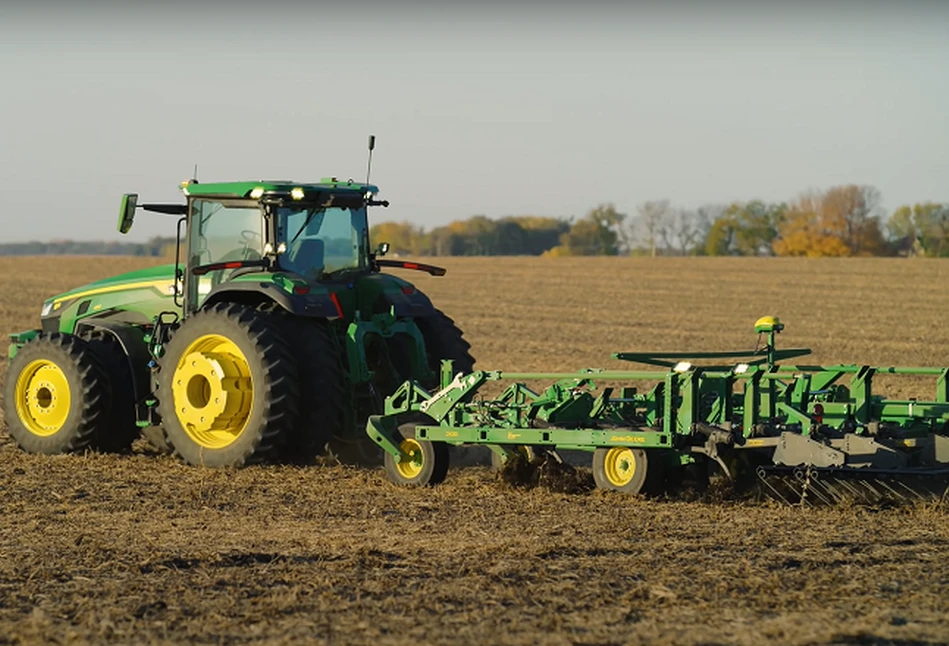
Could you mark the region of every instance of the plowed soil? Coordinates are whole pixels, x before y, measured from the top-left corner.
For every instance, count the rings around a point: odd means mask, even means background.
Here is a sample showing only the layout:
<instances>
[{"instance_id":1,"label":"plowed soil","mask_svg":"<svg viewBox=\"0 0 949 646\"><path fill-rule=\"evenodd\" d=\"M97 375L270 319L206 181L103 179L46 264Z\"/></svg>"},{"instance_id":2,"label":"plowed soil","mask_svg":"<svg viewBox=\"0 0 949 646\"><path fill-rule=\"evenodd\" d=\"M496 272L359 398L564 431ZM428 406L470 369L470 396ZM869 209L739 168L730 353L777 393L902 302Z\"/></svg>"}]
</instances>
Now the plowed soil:
<instances>
[{"instance_id":1,"label":"plowed soil","mask_svg":"<svg viewBox=\"0 0 949 646\"><path fill-rule=\"evenodd\" d=\"M597 491L573 494L509 487L485 466L453 469L444 485L430 490L396 490L377 468L264 466L222 471L188 467L139 445L132 455L33 456L24 454L0 433L0 643L588 644L949 644L949 502L887 508L856 506L827 509L779 506L775 503L647 500ZM778 314L788 327L779 339L784 346L812 346L814 362L949 365L949 332L942 320L949 309L948 262L895 260L449 259L444 279L404 272L465 330L480 368L511 370L562 370L620 366L608 353L622 350L738 349L754 346L753 322L761 314ZM35 326L42 298L78 284L149 262L129 259L0 259L0 326L10 332ZM894 378L886 394L929 398L933 382Z\"/></svg>"}]
</instances>

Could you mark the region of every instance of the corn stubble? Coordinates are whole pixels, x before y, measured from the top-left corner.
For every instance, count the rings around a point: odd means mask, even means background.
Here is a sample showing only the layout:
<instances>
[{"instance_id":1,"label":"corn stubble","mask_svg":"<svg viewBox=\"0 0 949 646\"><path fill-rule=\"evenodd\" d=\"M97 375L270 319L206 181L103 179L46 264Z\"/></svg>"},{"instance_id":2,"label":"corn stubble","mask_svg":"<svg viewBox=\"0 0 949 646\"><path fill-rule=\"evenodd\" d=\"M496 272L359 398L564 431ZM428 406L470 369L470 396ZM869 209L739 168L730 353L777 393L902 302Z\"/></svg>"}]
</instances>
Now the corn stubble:
<instances>
[{"instance_id":1,"label":"corn stubble","mask_svg":"<svg viewBox=\"0 0 949 646\"><path fill-rule=\"evenodd\" d=\"M391 487L380 470L328 467L257 466L240 470L190 468L138 444L133 455L33 456L21 453L0 433L0 643L115 643L262 642L266 643L731 644L927 644L949 642L949 502L883 508L848 504L829 508L790 507L731 495L717 479L705 490L654 500L589 490L588 463L581 459L525 470L513 479L484 467L453 468L444 484L429 491ZM947 264L941 261L733 259L510 259L445 259L446 278L406 274L466 330L480 368L525 371L621 366L608 359L610 351L753 348L752 323L761 314L779 315L786 324L782 344L815 348L814 362L949 365ZM76 258L0 259L0 326L10 332L36 325L41 299L74 285L144 265L150 260ZM927 395L903 378L886 391L892 398Z\"/></svg>"}]
</instances>

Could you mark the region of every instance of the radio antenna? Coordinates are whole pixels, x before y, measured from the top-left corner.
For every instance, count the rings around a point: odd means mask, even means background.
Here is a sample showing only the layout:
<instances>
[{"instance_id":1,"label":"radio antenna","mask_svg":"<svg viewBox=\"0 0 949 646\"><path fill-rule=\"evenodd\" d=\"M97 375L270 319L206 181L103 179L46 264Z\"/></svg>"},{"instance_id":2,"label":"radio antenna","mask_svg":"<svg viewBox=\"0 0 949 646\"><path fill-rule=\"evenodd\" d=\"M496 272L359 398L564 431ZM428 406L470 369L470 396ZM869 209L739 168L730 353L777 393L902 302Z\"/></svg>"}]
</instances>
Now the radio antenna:
<instances>
[{"instance_id":1,"label":"radio antenna","mask_svg":"<svg viewBox=\"0 0 949 646\"><path fill-rule=\"evenodd\" d=\"M194 183L198 183L198 165L196 162L194 166L193 177L193 181Z\"/></svg>"},{"instance_id":2,"label":"radio antenna","mask_svg":"<svg viewBox=\"0 0 949 646\"><path fill-rule=\"evenodd\" d=\"M370 134L368 141L368 152L367 175L366 184L368 184L371 172L372 153L374 149L375 143L375 136Z\"/></svg>"}]
</instances>

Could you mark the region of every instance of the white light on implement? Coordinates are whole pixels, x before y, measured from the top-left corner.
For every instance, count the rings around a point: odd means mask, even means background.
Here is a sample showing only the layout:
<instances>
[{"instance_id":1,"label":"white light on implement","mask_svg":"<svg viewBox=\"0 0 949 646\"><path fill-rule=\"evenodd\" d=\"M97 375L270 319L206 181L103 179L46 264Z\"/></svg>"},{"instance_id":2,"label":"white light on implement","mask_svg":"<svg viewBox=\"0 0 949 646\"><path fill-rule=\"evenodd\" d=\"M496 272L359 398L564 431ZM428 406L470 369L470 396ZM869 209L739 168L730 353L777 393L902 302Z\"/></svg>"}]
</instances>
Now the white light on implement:
<instances>
[{"instance_id":1,"label":"white light on implement","mask_svg":"<svg viewBox=\"0 0 949 646\"><path fill-rule=\"evenodd\" d=\"M676 364L673 370L678 373L682 373L688 371L693 365L689 362L684 361Z\"/></svg>"},{"instance_id":2,"label":"white light on implement","mask_svg":"<svg viewBox=\"0 0 949 646\"><path fill-rule=\"evenodd\" d=\"M253 199L258 199L263 196L264 191L263 187L256 187L251 191L250 196Z\"/></svg>"},{"instance_id":3,"label":"white light on implement","mask_svg":"<svg viewBox=\"0 0 949 646\"><path fill-rule=\"evenodd\" d=\"M737 365L734 370L735 375L736 374L744 374L749 368L749 364L742 363Z\"/></svg>"},{"instance_id":4,"label":"white light on implement","mask_svg":"<svg viewBox=\"0 0 949 646\"><path fill-rule=\"evenodd\" d=\"M282 242L278 244L277 251L278 254L282 254L286 252L287 248L286 243Z\"/></svg>"},{"instance_id":5,"label":"white light on implement","mask_svg":"<svg viewBox=\"0 0 949 646\"><path fill-rule=\"evenodd\" d=\"M51 311L53 306L53 302L49 301L44 304L41 311L41 316L46 317Z\"/></svg>"},{"instance_id":6,"label":"white light on implement","mask_svg":"<svg viewBox=\"0 0 949 646\"><path fill-rule=\"evenodd\" d=\"M302 200L304 197L304 191L301 187L296 187L291 190L291 197L295 200Z\"/></svg>"}]
</instances>

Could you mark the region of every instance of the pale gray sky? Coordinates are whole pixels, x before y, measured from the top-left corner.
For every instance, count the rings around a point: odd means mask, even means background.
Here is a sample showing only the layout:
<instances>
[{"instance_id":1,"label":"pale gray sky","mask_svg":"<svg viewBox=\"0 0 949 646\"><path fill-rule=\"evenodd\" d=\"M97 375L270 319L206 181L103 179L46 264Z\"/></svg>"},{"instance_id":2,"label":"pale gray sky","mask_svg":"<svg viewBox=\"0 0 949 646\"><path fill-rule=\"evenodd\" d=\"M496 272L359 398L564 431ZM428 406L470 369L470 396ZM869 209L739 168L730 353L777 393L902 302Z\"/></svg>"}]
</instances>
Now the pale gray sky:
<instances>
[{"instance_id":1,"label":"pale gray sky","mask_svg":"<svg viewBox=\"0 0 949 646\"><path fill-rule=\"evenodd\" d=\"M629 214L644 200L667 198L682 206L750 199L789 200L804 190L851 182L877 185L888 209L913 201L949 201L949 127L949 2L701 3L572 2L368 3L154 3L146 10L129 3L5 0L0 6L0 159L3 241L58 238L119 239L114 226L121 192L139 192L143 201L180 201L177 183L189 177L196 162L202 181L273 178L308 181L329 175L364 179L367 135L377 134L372 178L393 206L373 211L375 220L411 220L430 227L475 214L577 216L607 200ZM131 239L174 233L174 219L141 213Z\"/></svg>"}]
</instances>

